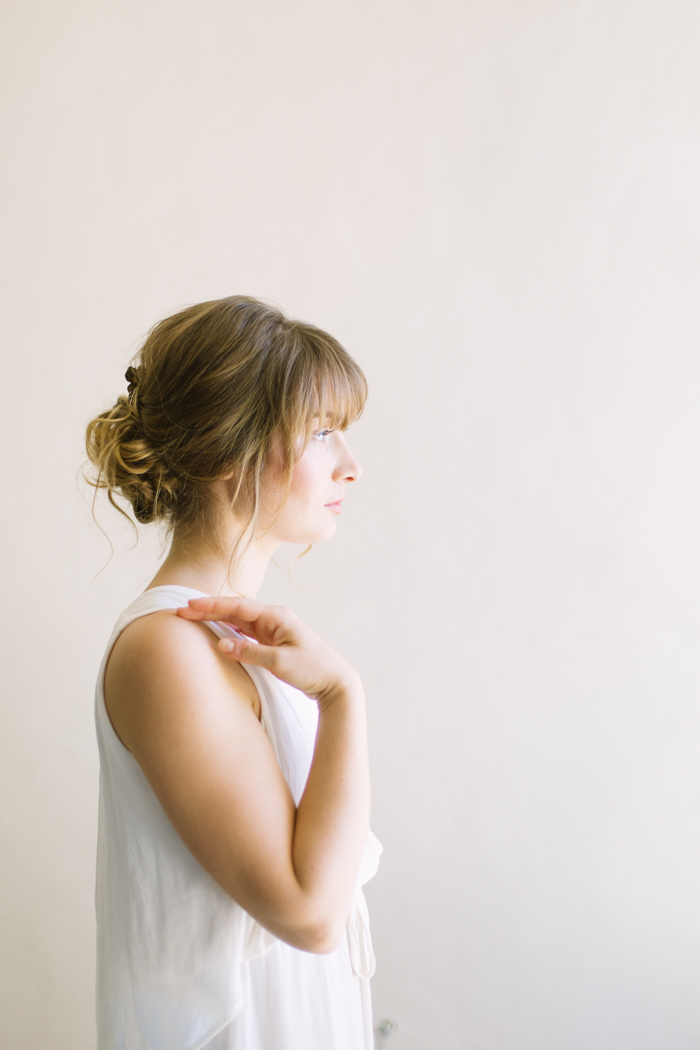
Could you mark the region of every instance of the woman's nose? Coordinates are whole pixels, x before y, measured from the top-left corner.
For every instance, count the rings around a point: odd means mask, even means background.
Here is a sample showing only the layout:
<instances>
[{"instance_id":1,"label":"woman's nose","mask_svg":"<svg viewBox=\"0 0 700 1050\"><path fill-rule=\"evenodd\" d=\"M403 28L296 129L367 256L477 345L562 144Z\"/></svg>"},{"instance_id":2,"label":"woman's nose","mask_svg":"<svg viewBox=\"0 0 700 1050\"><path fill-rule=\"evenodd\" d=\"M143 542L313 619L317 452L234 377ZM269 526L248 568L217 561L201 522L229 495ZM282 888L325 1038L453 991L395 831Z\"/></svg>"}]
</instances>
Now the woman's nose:
<instances>
[{"instance_id":1,"label":"woman's nose","mask_svg":"<svg viewBox=\"0 0 700 1050\"><path fill-rule=\"evenodd\" d=\"M358 480L362 473L362 467L346 442L344 442L344 453L338 465L336 475L339 480L350 481Z\"/></svg>"},{"instance_id":2,"label":"woman's nose","mask_svg":"<svg viewBox=\"0 0 700 1050\"><path fill-rule=\"evenodd\" d=\"M358 460L353 455L352 459L352 463L345 480L350 481L358 480L362 473L362 468Z\"/></svg>"}]
</instances>

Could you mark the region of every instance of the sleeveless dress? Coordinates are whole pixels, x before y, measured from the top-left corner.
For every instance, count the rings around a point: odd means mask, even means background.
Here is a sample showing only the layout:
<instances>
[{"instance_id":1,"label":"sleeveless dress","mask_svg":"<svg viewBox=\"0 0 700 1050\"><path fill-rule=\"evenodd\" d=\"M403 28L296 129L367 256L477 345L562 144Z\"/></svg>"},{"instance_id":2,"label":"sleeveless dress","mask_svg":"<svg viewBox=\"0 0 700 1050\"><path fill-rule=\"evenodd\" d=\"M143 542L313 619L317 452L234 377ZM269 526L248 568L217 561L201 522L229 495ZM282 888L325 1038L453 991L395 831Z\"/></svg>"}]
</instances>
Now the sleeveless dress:
<instances>
[{"instance_id":1,"label":"sleeveless dress","mask_svg":"<svg viewBox=\"0 0 700 1050\"><path fill-rule=\"evenodd\" d=\"M145 591L121 615L110 638L97 681L95 711L100 760L100 791L96 891L97 933L97 1050L371 1050L373 1043L369 981L375 965L363 886L376 872L382 846L369 831L343 940L337 950L327 955L309 954L285 944L260 925L211 878L182 842L134 758L115 733L105 707L103 685L107 661L118 636L135 619L165 609L175 609L203 592L180 586L162 586ZM317 724L317 704L261 667L245 665L261 697L261 721L297 805L310 769ZM219 637L234 633L227 624L206 624Z\"/></svg>"}]
</instances>

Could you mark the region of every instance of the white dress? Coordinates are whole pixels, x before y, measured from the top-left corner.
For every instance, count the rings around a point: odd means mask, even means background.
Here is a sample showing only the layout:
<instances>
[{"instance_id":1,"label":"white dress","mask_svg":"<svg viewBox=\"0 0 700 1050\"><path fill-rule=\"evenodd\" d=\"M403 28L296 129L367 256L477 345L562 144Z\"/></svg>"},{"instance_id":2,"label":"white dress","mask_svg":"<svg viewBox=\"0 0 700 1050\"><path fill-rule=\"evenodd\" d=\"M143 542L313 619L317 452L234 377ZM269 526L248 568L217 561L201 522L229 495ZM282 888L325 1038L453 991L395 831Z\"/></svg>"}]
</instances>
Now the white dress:
<instances>
[{"instance_id":1,"label":"white dress","mask_svg":"<svg viewBox=\"0 0 700 1050\"><path fill-rule=\"evenodd\" d=\"M97 1008L98 1050L371 1050L373 1043L369 981L375 969L367 910L361 886L375 874L382 846L370 831L343 940L338 950L325 956L300 951L275 938L226 894L193 857L171 824L135 759L117 737L105 708L103 686L106 663L119 634L137 618L164 609L175 609L203 592L168 585L147 590L121 614L107 647L96 687L96 724L101 766L96 897L97 925ZM262 723L296 803L301 797L310 768L317 723L316 704L260 667L245 666L260 695ZM225 623L207 625L220 637L230 632Z\"/></svg>"}]
</instances>

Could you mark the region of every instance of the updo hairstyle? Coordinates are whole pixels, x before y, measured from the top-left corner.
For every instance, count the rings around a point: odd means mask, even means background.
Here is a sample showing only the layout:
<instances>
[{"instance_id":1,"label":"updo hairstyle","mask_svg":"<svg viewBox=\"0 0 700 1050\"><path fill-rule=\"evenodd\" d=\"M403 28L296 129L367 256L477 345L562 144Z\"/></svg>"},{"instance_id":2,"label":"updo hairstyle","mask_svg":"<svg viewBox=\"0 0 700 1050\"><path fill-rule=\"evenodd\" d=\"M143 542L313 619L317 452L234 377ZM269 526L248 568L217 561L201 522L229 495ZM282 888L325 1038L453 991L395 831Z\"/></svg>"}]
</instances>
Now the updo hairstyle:
<instances>
[{"instance_id":1,"label":"updo hairstyle","mask_svg":"<svg viewBox=\"0 0 700 1050\"><path fill-rule=\"evenodd\" d=\"M127 372L128 394L120 394L113 408L101 413L87 425L87 454L97 473L87 480L97 489L105 489L112 505L125 514L114 498L119 495L129 504L138 523L160 522L186 532L206 526L211 483L230 477L231 505L245 533L256 527L261 480L274 441L288 495L293 467L311 433L313 418L320 417L323 426L344 429L363 411L367 390L365 375L337 340L315 326L286 318L279 309L250 297L234 296L194 305L156 324Z\"/></svg>"}]
</instances>

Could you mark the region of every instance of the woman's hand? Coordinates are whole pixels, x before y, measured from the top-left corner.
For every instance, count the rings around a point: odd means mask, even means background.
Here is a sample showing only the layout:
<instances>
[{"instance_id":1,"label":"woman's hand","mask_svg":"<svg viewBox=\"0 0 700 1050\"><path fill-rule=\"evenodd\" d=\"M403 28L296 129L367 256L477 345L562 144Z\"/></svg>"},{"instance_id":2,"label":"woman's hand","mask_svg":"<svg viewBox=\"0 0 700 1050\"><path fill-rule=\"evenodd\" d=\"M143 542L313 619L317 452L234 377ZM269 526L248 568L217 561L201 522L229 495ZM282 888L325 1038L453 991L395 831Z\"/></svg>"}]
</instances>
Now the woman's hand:
<instances>
[{"instance_id":1,"label":"woman's hand","mask_svg":"<svg viewBox=\"0 0 700 1050\"><path fill-rule=\"evenodd\" d=\"M340 694L352 688L358 681L356 672L342 657L285 607L268 605L248 599L233 597L201 597L190 600L188 606L177 609L179 616L189 620L214 621L229 624L246 637L219 639L219 649L237 661L265 667L278 678L297 688L318 703L322 710Z\"/></svg>"}]
</instances>

